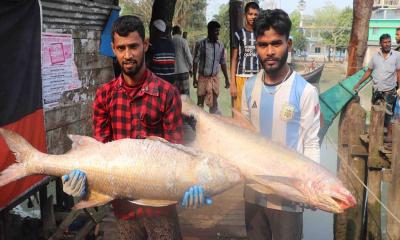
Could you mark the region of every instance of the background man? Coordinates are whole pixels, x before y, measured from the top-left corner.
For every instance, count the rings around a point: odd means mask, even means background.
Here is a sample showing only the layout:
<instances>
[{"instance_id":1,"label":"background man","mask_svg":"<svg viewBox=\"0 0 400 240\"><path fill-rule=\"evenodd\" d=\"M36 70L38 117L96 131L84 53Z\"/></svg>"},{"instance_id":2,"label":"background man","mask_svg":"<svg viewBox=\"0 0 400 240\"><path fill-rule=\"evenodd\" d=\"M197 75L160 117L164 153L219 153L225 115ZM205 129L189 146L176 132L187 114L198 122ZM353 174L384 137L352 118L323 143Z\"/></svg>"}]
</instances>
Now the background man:
<instances>
[{"instance_id":1,"label":"background man","mask_svg":"<svg viewBox=\"0 0 400 240\"><path fill-rule=\"evenodd\" d=\"M396 90L397 86L400 82L400 53L391 49L391 36L388 34L384 34L380 36L380 50L373 55L369 63L367 70L358 83L354 86L354 90L358 91L360 85L372 75L373 89L372 103L375 104L381 99L385 100L386 106L386 110L384 122L384 125L387 129L387 135L385 138L385 142L392 143L392 128L391 119L393 114L393 110L397 95Z\"/></svg>"},{"instance_id":2,"label":"background man","mask_svg":"<svg viewBox=\"0 0 400 240\"><path fill-rule=\"evenodd\" d=\"M126 138L145 138L149 136L159 136L173 143L182 143L182 127L181 104L180 96L176 88L147 69L145 62L145 54L150 43L145 39L145 31L142 21L134 16L121 16L113 24L111 35L112 39L112 48L123 73L98 89L93 105L93 115L94 137L99 141L104 143L115 140ZM118 236L104 236L105 239L133 239L137 240L158 239L181 239L176 209L175 205L160 208L142 207L125 200L115 200L112 205L117 220ZM83 197L86 193L86 177L84 173L78 170L74 170L69 174L62 177L64 192L77 197ZM201 200L205 200L203 191L199 186L193 186L185 194L182 205L186 207L191 207Z\"/></svg>"},{"instance_id":3,"label":"background man","mask_svg":"<svg viewBox=\"0 0 400 240\"><path fill-rule=\"evenodd\" d=\"M254 31L257 43L256 48L262 69L257 75L250 78L245 82L242 97L242 112L265 137L282 144L303 154L318 163L320 152L318 133L320 126L320 116L318 90L310 84L297 73L292 70L287 64L288 50L290 46L288 39L291 27L291 22L287 13L279 9L262 11L259 17L255 20ZM245 220L248 239L261 239L298 240L302 239L302 214L303 209L296 203L286 200L274 195L263 195L246 185L245 190Z\"/></svg>"},{"instance_id":4,"label":"background man","mask_svg":"<svg viewBox=\"0 0 400 240\"><path fill-rule=\"evenodd\" d=\"M153 72L158 76L172 84L175 82L174 76L175 66L175 52L174 45L168 35L166 23L160 19L156 19L153 23L151 27L151 31L152 31L149 48L146 56L149 69Z\"/></svg>"},{"instance_id":5,"label":"background man","mask_svg":"<svg viewBox=\"0 0 400 240\"><path fill-rule=\"evenodd\" d=\"M397 45L398 45L395 49L396 51L400 51L400 27L396 28L396 35L395 37Z\"/></svg>"},{"instance_id":6,"label":"background man","mask_svg":"<svg viewBox=\"0 0 400 240\"><path fill-rule=\"evenodd\" d=\"M233 107L240 111L242 90L245 81L250 77L258 73L259 67L259 63L255 47L255 42L256 42L253 30L254 19L255 20L259 13L259 5L254 2L250 2L245 5L245 21L246 19L245 27L235 32L232 44L232 51L230 71L231 75L230 90L231 97L233 98Z\"/></svg>"},{"instance_id":7,"label":"background man","mask_svg":"<svg viewBox=\"0 0 400 240\"><path fill-rule=\"evenodd\" d=\"M212 113L219 113L217 100L219 93L219 65L220 65L225 78L225 88L229 88L229 82L226 64L226 54L224 46L222 42L218 41L219 32L221 25L215 21L210 21L207 26L208 30L207 38L202 39L196 43L195 47L193 65L193 84L194 88L197 88L197 92L198 100L197 105L204 108L204 102L210 107L209 112ZM197 80L197 72L199 76Z\"/></svg>"},{"instance_id":8,"label":"background man","mask_svg":"<svg viewBox=\"0 0 400 240\"><path fill-rule=\"evenodd\" d=\"M189 74L192 75L192 61L193 61L188 44L187 40L181 37L182 32L180 26L174 26L172 29L172 41L174 45L175 49L175 70L174 72L175 84L181 94L190 95L189 88Z\"/></svg>"}]
</instances>

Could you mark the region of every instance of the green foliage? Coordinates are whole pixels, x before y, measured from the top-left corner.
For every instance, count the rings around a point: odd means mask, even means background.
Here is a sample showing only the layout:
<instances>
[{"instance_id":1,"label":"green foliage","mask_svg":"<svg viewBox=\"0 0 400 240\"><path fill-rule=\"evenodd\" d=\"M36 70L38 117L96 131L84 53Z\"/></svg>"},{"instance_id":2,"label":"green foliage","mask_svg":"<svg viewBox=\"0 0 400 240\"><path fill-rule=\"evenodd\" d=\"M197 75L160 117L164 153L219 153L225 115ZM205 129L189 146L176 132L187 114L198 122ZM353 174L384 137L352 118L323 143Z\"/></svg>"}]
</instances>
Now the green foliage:
<instances>
[{"instance_id":1,"label":"green foliage","mask_svg":"<svg viewBox=\"0 0 400 240\"><path fill-rule=\"evenodd\" d=\"M342 10L338 9L337 7L332 4L329 4L324 7L315 11L315 26L320 29L325 29L321 32L321 36L325 44L333 46L335 48L339 47L342 48L347 48L349 41L351 32L352 20L352 9L348 7Z\"/></svg>"},{"instance_id":2,"label":"green foliage","mask_svg":"<svg viewBox=\"0 0 400 240\"><path fill-rule=\"evenodd\" d=\"M292 22L291 37L292 35L293 41L293 49L296 50L306 50L307 40L303 33L299 27L300 23L300 12L296 10L297 11L293 11L290 15L290 18Z\"/></svg>"},{"instance_id":3,"label":"green foliage","mask_svg":"<svg viewBox=\"0 0 400 240\"><path fill-rule=\"evenodd\" d=\"M230 48L230 33L229 14L229 4L223 4L220 6L219 13L216 15L214 15L213 19L220 23L221 26L220 31L219 39L222 43L223 41L224 46L228 49Z\"/></svg>"}]
</instances>

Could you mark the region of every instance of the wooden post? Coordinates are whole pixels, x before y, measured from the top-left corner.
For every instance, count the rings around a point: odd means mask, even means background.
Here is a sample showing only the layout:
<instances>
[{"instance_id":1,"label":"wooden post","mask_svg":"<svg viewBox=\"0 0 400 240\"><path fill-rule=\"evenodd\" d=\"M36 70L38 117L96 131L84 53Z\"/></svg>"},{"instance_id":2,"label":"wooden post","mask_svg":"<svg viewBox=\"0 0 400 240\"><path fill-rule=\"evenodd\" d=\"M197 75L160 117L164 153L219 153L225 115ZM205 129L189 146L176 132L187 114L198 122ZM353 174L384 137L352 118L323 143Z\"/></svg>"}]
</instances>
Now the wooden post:
<instances>
[{"instance_id":1,"label":"wooden post","mask_svg":"<svg viewBox=\"0 0 400 240\"><path fill-rule=\"evenodd\" d=\"M392 171L392 176L391 187L389 188L388 205L389 208L393 213L396 217L400 219L400 205L399 207L400 199L400 190L399 192L400 186L400 124L398 121L393 127L393 133L392 156L392 163L391 167ZM388 239L400 239L400 224L391 216L387 213L387 233L389 237Z\"/></svg>"},{"instance_id":2,"label":"wooden post","mask_svg":"<svg viewBox=\"0 0 400 240\"><path fill-rule=\"evenodd\" d=\"M382 173L381 169L385 167L387 168L391 165L385 165L385 161L379 154L379 148L383 146L384 128L383 124L384 122L385 108L384 103L377 105L373 105L371 109L371 114L369 132L369 144L368 171L368 186L371 191L381 200L381 189ZM368 239L379 240L381 239L381 207L376 198L369 194L368 193L367 210L367 235Z\"/></svg>"},{"instance_id":3,"label":"wooden post","mask_svg":"<svg viewBox=\"0 0 400 240\"><path fill-rule=\"evenodd\" d=\"M339 153L338 177L351 192L353 193L357 200L357 205L353 208L346 211L344 213L335 215L334 222L334 235L336 240L356 240L360 239L362 229L364 202L365 191L363 186L353 175L348 168L350 166L360 179L365 180L366 160L359 157L360 151L366 153L367 150L361 144L359 136L365 132L365 123L366 115L365 110L359 105L359 97L350 102L342 112L340 117L339 128L338 155ZM354 154L353 150L354 148L358 149L358 153Z\"/></svg>"},{"instance_id":4,"label":"wooden post","mask_svg":"<svg viewBox=\"0 0 400 240\"><path fill-rule=\"evenodd\" d=\"M384 132L384 126L385 106L383 102L378 105L372 105L371 112L369 132L368 137L369 135L369 148L368 167L377 169L386 168L390 168L390 163L380 156L379 149L383 146Z\"/></svg>"},{"instance_id":5,"label":"wooden post","mask_svg":"<svg viewBox=\"0 0 400 240\"><path fill-rule=\"evenodd\" d=\"M230 59L232 59L232 49L234 37L235 32L243 27L243 16L242 12L243 12L242 8L243 2L242 0L230 0L229 3L229 13L230 33ZM234 98L231 98L231 105L233 108L234 102ZM231 78L235 76L230 76ZM232 63L233 62L229 63L232 64Z\"/></svg>"}]
</instances>

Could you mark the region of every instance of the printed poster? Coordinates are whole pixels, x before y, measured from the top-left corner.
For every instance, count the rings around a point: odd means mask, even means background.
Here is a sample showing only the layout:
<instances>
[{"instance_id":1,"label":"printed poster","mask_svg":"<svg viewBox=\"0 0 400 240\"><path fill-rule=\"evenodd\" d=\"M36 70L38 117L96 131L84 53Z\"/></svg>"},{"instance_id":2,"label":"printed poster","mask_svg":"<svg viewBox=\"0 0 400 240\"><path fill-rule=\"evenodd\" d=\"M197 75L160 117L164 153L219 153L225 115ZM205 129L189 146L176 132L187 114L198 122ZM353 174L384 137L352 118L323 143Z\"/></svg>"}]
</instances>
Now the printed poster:
<instances>
[{"instance_id":1,"label":"printed poster","mask_svg":"<svg viewBox=\"0 0 400 240\"><path fill-rule=\"evenodd\" d=\"M81 87L81 82L78 77L77 68L74 62L74 49L72 35L70 34L46 33L42 33L42 81L43 93L44 109L46 110L58 106L63 93L70 90L76 89Z\"/></svg>"}]
</instances>

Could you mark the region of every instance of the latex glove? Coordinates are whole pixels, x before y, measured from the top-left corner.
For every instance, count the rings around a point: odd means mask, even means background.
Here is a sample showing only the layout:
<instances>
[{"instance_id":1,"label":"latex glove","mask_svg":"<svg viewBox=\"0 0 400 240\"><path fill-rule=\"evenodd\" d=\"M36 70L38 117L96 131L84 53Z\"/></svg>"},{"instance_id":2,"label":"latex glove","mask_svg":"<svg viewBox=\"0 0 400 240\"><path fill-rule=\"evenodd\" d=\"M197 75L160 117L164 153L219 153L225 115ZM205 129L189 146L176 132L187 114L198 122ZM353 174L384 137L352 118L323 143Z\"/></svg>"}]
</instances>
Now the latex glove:
<instances>
[{"instance_id":1,"label":"latex glove","mask_svg":"<svg viewBox=\"0 0 400 240\"><path fill-rule=\"evenodd\" d=\"M204 205L211 205L212 203L212 199L208 197L204 196L204 191L202 187L200 186L194 185L196 186L192 186L189 190L185 192L181 205L184 208L196 208L201 207Z\"/></svg>"},{"instance_id":2,"label":"latex glove","mask_svg":"<svg viewBox=\"0 0 400 240\"><path fill-rule=\"evenodd\" d=\"M87 181L86 174L83 172L79 170L74 170L67 174L63 176L62 175L63 191L66 193L74 197L83 197L87 194L86 187Z\"/></svg>"}]
</instances>

